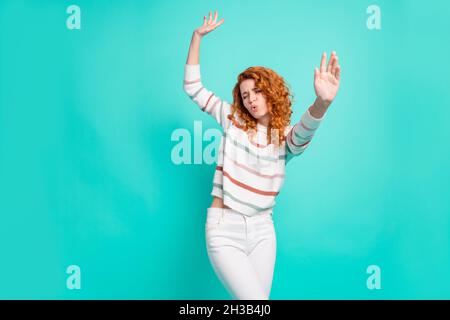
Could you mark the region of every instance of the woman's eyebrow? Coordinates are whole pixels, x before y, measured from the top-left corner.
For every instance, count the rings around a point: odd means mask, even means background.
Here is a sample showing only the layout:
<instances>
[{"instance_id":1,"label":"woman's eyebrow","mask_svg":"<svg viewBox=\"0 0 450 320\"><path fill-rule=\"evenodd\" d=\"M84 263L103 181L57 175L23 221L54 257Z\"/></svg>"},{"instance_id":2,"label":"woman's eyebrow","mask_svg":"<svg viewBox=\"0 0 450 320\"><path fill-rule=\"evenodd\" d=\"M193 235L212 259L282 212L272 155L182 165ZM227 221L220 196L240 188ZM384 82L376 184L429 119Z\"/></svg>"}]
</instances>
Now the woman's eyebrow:
<instances>
[{"instance_id":1,"label":"woman's eyebrow","mask_svg":"<svg viewBox=\"0 0 450 320\"><path fill-rule=\"evenodd\" d=\"M242 94L247 93L249 92L247 91L243 91ZM254 88L250 89L252 90L257 89L255 86Z\"/></svg>"}]
</instances>

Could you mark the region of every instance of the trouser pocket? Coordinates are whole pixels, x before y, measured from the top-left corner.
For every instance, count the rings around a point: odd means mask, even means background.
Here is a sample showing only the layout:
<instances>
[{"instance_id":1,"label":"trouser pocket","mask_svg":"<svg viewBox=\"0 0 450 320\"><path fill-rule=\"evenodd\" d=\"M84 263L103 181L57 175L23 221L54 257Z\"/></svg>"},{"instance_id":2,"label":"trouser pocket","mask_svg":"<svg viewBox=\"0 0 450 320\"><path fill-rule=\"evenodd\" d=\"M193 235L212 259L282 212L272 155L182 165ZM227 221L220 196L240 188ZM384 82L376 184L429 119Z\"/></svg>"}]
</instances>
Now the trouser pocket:
<instances>
[{"instance_id":1,"label":"trouser pocket","mask_svg":"<svg viewBox=\"0 0 450 320\"><path fill-rule=\"evenodd\" d=\"M223 221L223 210L220 208L217 208L211 207L207 209L207 215L205 224L205 228L208 232L208 230L213 230L218 229Z\"/></svg>"}]
</instances>

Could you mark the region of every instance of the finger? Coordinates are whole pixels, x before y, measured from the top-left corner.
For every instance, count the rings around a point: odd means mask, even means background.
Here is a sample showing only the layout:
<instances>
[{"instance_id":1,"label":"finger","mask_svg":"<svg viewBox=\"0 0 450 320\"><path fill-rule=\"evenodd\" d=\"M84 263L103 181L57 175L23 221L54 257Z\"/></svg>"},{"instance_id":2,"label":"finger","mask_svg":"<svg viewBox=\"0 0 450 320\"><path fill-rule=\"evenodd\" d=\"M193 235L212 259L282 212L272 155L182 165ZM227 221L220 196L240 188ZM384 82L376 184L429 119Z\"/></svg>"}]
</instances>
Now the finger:
<instances>
[{"instance_id":1,"label":"finger","mask_svg":"<svg viewBox=\"0 0 450 320\"><path fill-rule=\"evenodd\" d=\"M323 52L320 66L320 72L325 72L326 60L326 52Z\"/></svg>"},{"instance_id":2,"label":"finger","mask_svg":"<svg viewBox=\"0 0 450 320\"><path fill-rule=\"evenodd\" d=\"M336 57L334 50L331 55L330 59L327 66L326 72L331 72L332 68L332 66Z\"/></svg>"},{"instance_id":3,"label":"finger","mask_svg":"<svg viewBox=\"0 0 450 320\"><path fill-rule=\"evenodd\" d=\"M217 11L215 11L213 23L215 24L217 20L218 15Z\"/></svg>"},{"instance_id":4,"label":"finger","mask_svg":"<svg viewBox=\"0 0 450 320\"><path fill-rule=\"evenodd\" d=\"M206 24L206 16L204 16L203 26L207 25Z\"/></svg>"},{"instance_id":5,"label":"finger","mask_svg":"<svg viewBox=\"0 0 450 320\"><path fill-rule=\"evenodd\" d=\"M331 55L327 64L326 71L328 74L331 70L331 68L334 61L335 57L334 55Z\"/></svg>"},{"instance_id":6,"label":"finger","mask_svg":"<svg viewBox=\"0 0 450 320\"><path fill-rule=\"evenodd\" d=\"M209 15L208 25L209 24L211 24L212 20L212 14L210 10Z\"/></svg>"},{"instance_id":7,"label":"finger","mask_svg":"<svg viewBox=\"0 0 450 320\"><path fill-rule=\"evenodd\" d=\"M314 71L314 80L316 80L318 78L319 72L318 68L315 68Z\"/></svg>"},{"instance_id":8,"label":"finger","mask_svg":"<svg viewBox=\"0 0 450 320\"><path fill-rule=\"evenodd\" d=\"M340 66L338 65L336 68L335 76L338 81L340 80L340 76L341 70Z\"/></svg>"},{"instance_id":9,"label":"finger","mask_svg":"<svg viewBox=\"0 0 450 320\"><path fill-rule=\"evenodd\" d=\"M339 64L338 62L338 58L336 55L335 58L331 67L331 74L335 76L336 74L336 68Z\"/></svg>"},{"instance_id":10,"label":"finger","mask_svg":"<svg viewBox=\"0 0 450 320\"><path fill-rule=\"evenodd\" d=\"M224 20L223 17L216 25L215 27L219 27L222 23L223 25Z\"/></svg>"}]
</instances>

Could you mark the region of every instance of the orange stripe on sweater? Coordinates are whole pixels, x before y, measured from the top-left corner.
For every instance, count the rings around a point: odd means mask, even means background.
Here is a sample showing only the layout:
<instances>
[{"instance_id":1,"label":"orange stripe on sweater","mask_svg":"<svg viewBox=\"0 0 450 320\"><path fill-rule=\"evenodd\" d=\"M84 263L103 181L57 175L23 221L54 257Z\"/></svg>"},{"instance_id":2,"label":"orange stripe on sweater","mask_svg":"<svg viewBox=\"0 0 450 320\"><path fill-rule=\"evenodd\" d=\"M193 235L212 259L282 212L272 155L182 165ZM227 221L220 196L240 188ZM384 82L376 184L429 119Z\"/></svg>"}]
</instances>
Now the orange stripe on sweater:
<instances>
[{"instance_id":1,"label":"orange stripe on sweater","mask_svg":"<svg viewBox=\"0 0 450 320\"><path fill-rule=\"evenodd\" d=\"M297 147L301 147L307 145L311 140L308 141L300 145L295 144L293 140L292 133L293 135L292 130L293 130L292 128L289 134L289 138L292 144Z\"/></svg>"},{"instance_id":2,"label":"orange stripe on sweater","mask_svg":"<svg viewBox=\"0 0 450 320\"><path fill-rule=\"evenodd\" d=\"M208 99L205 106L202 110L202 111L206 111L206 110L211 99L214 94L212 93Z\"/></svg>"},{"instance_id":3,"label":"orange stripe on sweater","mask_svg":"<svg viewBox=\"0 0 450 320\"><path fill-rule=\"evenodd\" d=\"M276 196L280 193L279 192L267 191L260 190L252 187L237 180L232 177L225 171L224 171L222 166L218 166L217 165L216 170L222 171L224 176L225 176L232 182L236 185L237 185L245 189L250 191L261 195L272 196Z\"/></svg>"},{"instance_id":4,"label":"orange stripe on sweater","mask_svg":"<svg viewBox=\"0 0 450 320\"><path fill-rule=\"evenodd\" d=\"M304 128L309 131L312 131L316 129L313 129L309 128L301 121L300 120L300 125Z\"/></svg>"},{"instance_id":5,"label":"orange stripe on sweater","mask_svg":"<svg viewBox=\"0 0 450 320\"><path fill-rule=\"evenodd\" d=\"M270 175L262 174L253 169L242 164L233 159L224 152L224 156L228 158L231 161L237 166L251 173L264 178L268 178L270 179L277 178L282 178L286 175L282 174L278 174Z\"/></svg>"},{"instance_id":6,"label":"orange stripe on sweater","mask_svg":"<svg viewBox=\"0 0 450 320\"><path fill-rule=\"evenodd\" d=\"M265 148L270 145L267 145L269 144L263 145L258 143L251 140L249 140L251 144L259 148Z\"/></svg>"}]
</instances>

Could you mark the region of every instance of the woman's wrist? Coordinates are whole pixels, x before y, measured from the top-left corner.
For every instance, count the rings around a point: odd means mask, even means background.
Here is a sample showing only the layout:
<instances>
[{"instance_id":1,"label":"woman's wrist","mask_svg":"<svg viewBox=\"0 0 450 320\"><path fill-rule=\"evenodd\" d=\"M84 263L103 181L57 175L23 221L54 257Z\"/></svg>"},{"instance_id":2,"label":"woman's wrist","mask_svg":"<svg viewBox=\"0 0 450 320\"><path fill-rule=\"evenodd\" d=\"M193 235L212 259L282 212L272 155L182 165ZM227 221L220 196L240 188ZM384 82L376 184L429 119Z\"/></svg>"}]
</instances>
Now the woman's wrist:
<instances>
[{"instance_id":1,"label":"woman's wrist","mask_svg":"<svg viewBox=\"0 0 450 320\"><path fill-rule=\"evenodd\" d=\"M198 30L194 30L193 35L193 37L198 38L196 39L201 40L202 36L196 31Z\"/></svg>"},{"instance_id":2,"label":"woman's wrist","mask_svg":"<svg viewBox=\"0 0 450 320\"><path fill-rule=\"evenodd\" d=\"M311 114L313 117L318 119L322 118L331 103L331 101L325 101L317 97L313 104L313 105L310 106L309 110Z\"/></svg>"}]
</instances>

